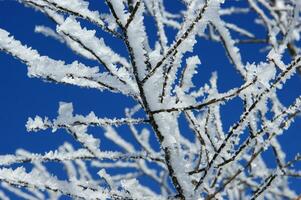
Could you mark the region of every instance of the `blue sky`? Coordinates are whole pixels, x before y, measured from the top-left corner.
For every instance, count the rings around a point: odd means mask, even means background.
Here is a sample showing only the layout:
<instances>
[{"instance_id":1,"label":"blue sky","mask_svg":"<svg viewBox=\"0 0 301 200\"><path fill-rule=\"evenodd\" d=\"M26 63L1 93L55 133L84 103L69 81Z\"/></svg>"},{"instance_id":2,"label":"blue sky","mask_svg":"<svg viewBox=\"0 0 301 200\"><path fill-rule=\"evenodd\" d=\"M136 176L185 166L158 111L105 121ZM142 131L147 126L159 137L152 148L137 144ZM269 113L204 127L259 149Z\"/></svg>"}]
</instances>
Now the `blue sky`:
<instances>
[{"instance_id":1,"label":"blue sky","mask_svg":"<svg viewBox=\"0 0 301 200\"><path fill-rule=\"evenodd\" d=\"M118 94L112 94L108 92L102 92L65 85L60 85L44 82L39 79L32 79L27 77L27 71L26 66L10 56L0 52L0 64L1 68L0 83L0 154L14 153L16 149L21 148L35 152L45 152L54 149L66 141L72 141L71 137L63 131L52 133L49 131L44 131L36 133L26 133L25 124L28 117L34 117L35 115L55 117L57 113L58 105L60 101L69 102L73 102L75 113L82 114L86 114L93 110L99 117L119 117L123 116L125 107L131 107L135 103L130 99ZM13 0L0 0L0 27L5 29L10 32L19 40L24 44L31 46L39 51L41 55L47 55L52 58L64 60L69 63L77 59L92 66L97 65L97 63L84 59L76 55L66 47L53 39L44 37L43 35L34 33L34 29L35 25L43 25L55 27L53 23L41 13L25 7ZM217 71L219 76L218 84L221 91L225 91L234 87L239 86L242 82L239 76L225 56L223 47L217 43L202 40L194 47L200 56L202 63L196 82L200 85L208 81L211 72ZM281 137L281 141L288 153L288 158L291 158L297 152L301 152L300 138L301 120L298 118L289 130ZM284 104L290 104L301 92L301 80L299 75L293 77L279 94ZM242 109L240 101L235 100L230 102L223 107L224 129L227 130L234 121L238 119ZM259 53L260 45L242 45L241 50L244 61L254 62L265 61L266 52ZM258 26L251 23L254 16L251 14L247 16L238 16L232 19L235 22L241 24L244 28L255 31L259 35L263 35L263 29ZM113 39L108 41L110 41L113 49L124 55L124 49L120 47L120 43ZM301 189L300 182L293 181L291 186L301 193ZM91 3L93 9L101 8L102 4L94 0ZM170 10L177 10L181 9L181 5L175 2ZM148 30L152 38L155 35L150 22L150 26ZM169 34L173 35L173 30L169 30ZM243 1L237 4L244 5ZM290 60L287 56L286 60Z\"/></svg>"}]
</instances>

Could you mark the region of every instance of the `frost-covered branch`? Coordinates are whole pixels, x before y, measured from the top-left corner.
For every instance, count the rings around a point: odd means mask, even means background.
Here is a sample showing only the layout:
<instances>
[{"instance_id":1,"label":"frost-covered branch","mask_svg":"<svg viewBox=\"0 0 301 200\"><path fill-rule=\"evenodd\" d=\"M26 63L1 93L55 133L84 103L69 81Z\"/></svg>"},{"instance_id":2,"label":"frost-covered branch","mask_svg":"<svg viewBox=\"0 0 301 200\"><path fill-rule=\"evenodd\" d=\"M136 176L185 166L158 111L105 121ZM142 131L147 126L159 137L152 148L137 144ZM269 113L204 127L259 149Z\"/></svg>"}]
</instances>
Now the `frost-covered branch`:
<instances>
[{"instance_id":1,"label":"frost-covered branch","mask_svg":"<svg viewBox=\"0 0 301 200\"><path fill-rule=\"evenodd\" d=\"M15 154L0 155L0 199L10 199L7 190L24 199L60 199L63 195L75 199L129 199L133 200L168 199L180 200L201 199L254 199L259 198L280 200L284 198L293 199L298 196L289 184L292 178L301 178L300 169L292 165L301 159L299 155L289 162L280 135L285 134L294 120L299 120L301 100L299 96L294 102L283 101L279 94L289 80L301 66L300 35L301 31L300 2L295 0L247 0L242 8L238 3L219 0L182 0L180 9L170 9L174 3L167 0L106 0L98 3L102 7L96 7L83 0L18 0L23 4L44 13L56 27L42 24L35 27L35 32L54 38L82 57L70 64L41 55L38 51L24 45L4 29L0 29L0 50L16 58L27 66L29 76L55 83L72 85L119 93L126 96L134 105L119 116L113 117L99 117L93 112L83 115L73 113L73 104L60 102L57 118L39 117L29 118L26 125L27 131L37 132L50 130L59 134L70 134L69 141L55 149L35 153L18 149ZM208 46L203 46L203 39L208 43L221 43L225 53L214 52L215 64L238 73L237 77L230 77L218 68L213 70L209 65ZM268 52L257 51L266 57L261 61L249 59L247 48L251 44ZM66 174L64 180L59 180L50 168L54 163ZM240 22L240 17L250 19L259 30L252 29ZM100 66L90 67L85 64L88 59ZM229 63L220 63L223 56L228 56ZM229 88L225 81L234 81L235 86ZM232 126L226 127L232 116L236 115L236 120L231 121ZM268 149L272 152L267 161L265 153ZM110 106L99 101L99 106ZM231 102L241 103L231 107ZM272 160L275 165L268 164ZM209 76L204 75L210 70ZM223 110L229 106L230 110Z\"/></svg>"}]
</instances>

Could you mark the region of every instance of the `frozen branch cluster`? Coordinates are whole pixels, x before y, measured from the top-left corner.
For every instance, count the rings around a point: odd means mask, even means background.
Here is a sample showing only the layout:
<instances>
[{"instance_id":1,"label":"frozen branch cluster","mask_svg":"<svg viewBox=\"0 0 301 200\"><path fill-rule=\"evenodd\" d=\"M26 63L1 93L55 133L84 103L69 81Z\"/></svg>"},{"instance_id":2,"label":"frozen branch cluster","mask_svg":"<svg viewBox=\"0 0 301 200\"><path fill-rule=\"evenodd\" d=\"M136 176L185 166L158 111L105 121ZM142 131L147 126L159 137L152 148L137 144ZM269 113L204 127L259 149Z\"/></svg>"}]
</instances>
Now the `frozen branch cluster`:
<instances>
[{"instance_id":1,"label":"frozen branch cluster","mask_svg":"<svg viewBox=\"0 0 301 200\"><path fill-rule=\"evenodd\" d=\"M24 45L5 30L0 29L0 49L18 59L28 67L28 76L40 78L46 81L120 93L134 99L136 107L125 109L124 118L99 118L92 112L86 116L75 114L72 103L60 102L57 117L53 119L38 116L28 119L26 130L35 132L50 129L54 132L61 128L71 135L80 147L65 143L56 150L40 154L19 150L13 155L0 155L0 199L9 199L5 192L10 191L25 199L58 199L62 196L68 196L74 199L186 199L190 200L203 199L292 199L298 196L289 186L289 180L293 177L300 177L301 172L293 166L301 158L298 154L292 161L287 159L279 141L278 136L285 132L301 110L301 96L289 105L285 107L278 98L278 93L301 65L300 49L299 45L301 26L300 10L301 4L299 0L247 0L246 7L237 7L234 2L229 6L227 1L217 0L182 0L183 10L177 13L169 12L167 8L171 1L167 0L105 0L106 12L90 10L88 1L80 0L19 0L19 2L42 12L57 24L55 30L42 25L36 26L35 31L64 43L79 55L98 62L99 66L90 67L78 61L69 64L40 54L35 50ZM219 42L224 46L225 52L233 66L241 76L242 84L225 92L218 92L218 73L212 73L210 80L203 87L193 79L203 68L199 53L193 48L201 40ZM221 107L233 99L239 99L243 104L243 111L238 120L227 131L223 125L224 117L221 113ZM232 22L227 22L224 16L246 15L250 13L256 14L253 22L264 28L266 36L261 38L254 33ZM251 59L247 63L243 58L245 53L240 51L240 46L250 43L262 43L268 52L264 61L255 64ZM66 172L67 179L61 180L47 170L47 163L60 162ZM128 53L124 55L117 54L105 37L113 37L123 43ZM275 167L268 166L262 154L270 149L274 153L272 158L276 163ZM150 36L145 18L151 18L156 26L157 36ZM105 140L89 133L89 127L101 127ZM118 146L115 151L106 150L103 146L108 140ZM82 25L83 20L96 26L98 30L90 30ZM158 191L154 191L144 180L150 180L158 186ZM191 131L180 129L180 123L186 123ZM124 134L131 134L135 141L129 141L124 138ZM286 53L290 53L290 62L286 63L283 58ZM120 126L128 127L128 132L118 130ZM96 32L103 32L108 36L101 38ZM167 31L172 28L176 33L174 37ZM155 43L151 44L150 37L156 38ZM144 116L136 117L141 110ZM150 139L155 136L156 142Z\"/></svg>"}]
</instances>

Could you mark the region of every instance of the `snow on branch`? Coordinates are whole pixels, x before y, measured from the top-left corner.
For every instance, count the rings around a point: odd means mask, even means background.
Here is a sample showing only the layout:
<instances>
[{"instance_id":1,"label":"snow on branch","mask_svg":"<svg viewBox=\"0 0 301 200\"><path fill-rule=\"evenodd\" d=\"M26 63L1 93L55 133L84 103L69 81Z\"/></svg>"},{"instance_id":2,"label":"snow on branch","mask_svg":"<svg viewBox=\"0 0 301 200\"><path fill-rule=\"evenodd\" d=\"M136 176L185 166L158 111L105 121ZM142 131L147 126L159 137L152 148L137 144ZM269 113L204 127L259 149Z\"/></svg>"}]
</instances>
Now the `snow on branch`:
<instances>
[{"instance_id":1,"label":"snow on branch","mask_svg":"<svg viewBox=\"0 0 301 200\"><path fill-rule=\"evenodd\" d=\"M0 199L9 199L8 190L21 198L36 200L41 199L59 199L67 196L73 199L157 200L232 199L294 199L299 196L291 187L291 178L301 178L301 172L294 164L301 160L299 154L290 160L279 136L287 133L292 123L299 120L301 105L300 95L293 103L279 97L280 89L291 86L285 84L301 67L300 35L301 31L300 2L295 0L248 0L243 5L223 0L183 0L176 3L183 4L178 8L173 8L173 2L166 0L106 0L99 3L103 8L97 8L83 0L20 0L18 1L45 14L55 24L56 30L43 25L35 26L35 31L64 43L76 53L99 64L102 69L87 66L80 61L75 61L69 64L40 55L38 51L24 45L4 30L0 28L0 50L28 65L28 77L36 77L54 83L60 83L120 93L127 96L137 104L132 108L127 108L121 117L98 117L93 111L86 115L75 114L72 103L60 102L57 117L40 117L28 118L26 125L27 131L37 132L49 129L56 132L59 128L71 136L69 141L54 149L35 153L20 149L15 154L0 155ZM252 60L248 54L249 43L265 50L263 60ZM220 42L225 50L213 52L206 50L214 42ZM59 166L65 174L64 179L56 178L56 171L51 170L52 165ZM233 67L242 76L228 77L229 66ZM255 22L251 27L240 22L240 16ZM227 69L221 73L219 68L212 68L211 63ZM223 56L228 56L230 63L221 63ZM270 150L269 160L264 155ZM232 100L239 103L231 107ZM111 39L119 41L117 46ZM109 106L101 102L98 106ZM262 32L253 27L263 28ZM122 46L122 51L116 51Z\"/></svg>"},{"instance_id":2,"label":"snow on branch","mask_svg":"<svg viewBox=\"0 0 301 200\"><path fill-rule=\"evenodd\" d=\"M37 33L40 33L47 37L51 37L61 42L62 44L64 41L64 39L53 30L51 28L44 26L40 25L42 26L36 26L34 31Z\"/></svg>"},{"instance_id":3,"label":"snow on branch","mask_svg":"<svg viewBox=\"0 0 301 200\"><path fill-rule=\"evenodd\" d=\"M20 42L11 37L7 31L0 29L0 49L5 52L10 54L25 63L28 67L28 77L37 77L42 78L48 81L60 83L65 83L79 86L84 87L100 89L100 90L107 89L115 91L124 90L122 89L128 90L129 88L125 87L123 83L118 83L118 79L110 74L104 73L100 73L98 67L88 67L83 64L76 61L72 63L67 65L62 61L54 60L46 56L40 56L38 52L21 44ZM130 93L134 94L136 92L122 91L129 94Z\"/></svg>"},{"instance_id":4,"label":"snow on branch","mask_svg":"<svg viewBox=\"0 0 301 200\"><path fill-rule=\"evenodd\" d=\"M255 78L252 82L244 84L244 85L237 89L233 89L224 94L220 94L215 97L211 99L206 100L203 102L196 105L191 105L183 107L179 107L171 108L156 110L152 111L153 114L164 112L171 112L184 111L188 110L201 109L207 106L212 104L221 103L225 102L225 101L238 96L242 91L246 89L252 85L256 82L256 80Z\"/></svg>"},{"instance_id":5,"label":"snow on branch","mask_svg":"<svg viewBox=\"0 0 301 200\"><path fill-rule=\"evenodd\" d=\"M0 180L7 183L12 185L21 186L29 188L34 188L42 190L48 190L61 193L65 195L69 196L73 198L84 199L93 199L101 193L99 199L105 199L111 196L107 190L93 190L88 188L86 189L81 187L65 181L61 181L54 177L49 177L34 171L27 173L24 168L21 167L14 170L6 168L0 168Z\"/></svg>"},{"instance_id":6,"label":"snow on branch","mask_svg":"<svg viewBox=\"0 0 301 200\"><path fill-rule=\"evenodd\" d=\"M127 118L117 119L99 118L93 113L95 112L90 112L86 117L81 115L77 115L73 116L73 107L72 103L70 103L60 102L59 113L59 115L57 119L52 121L53 122L49 121L47 117L43 120L41 117L37 116L33 119L29 118L26 126L28 131L33 131L44 130L47 128L51 128L55 129L60 127L64 127L64 125L75 126L79 125L78 126L82 125L87 126L100 126L104 127L109 126L120 126L126 124L132 124L147 123L150 121L146 119L139 119Z\"/></svg>"},{"instance_id":7,"label":"snow on branch","mask_svg":"<svg viewBox=\"0 0 301 200\"><path fill-rule=\"evenodd\" d=\"M71 152L64 153L62 152L55 152L51 151L43 155L39 154L30 154L22 155L21 150L18 150L17 155L8 155L0 156L1 159L0 166L8 166L14 164L40 162L42 163L53 162L75 161L76 160L135 160L144 159L155 160L160 161L161 158L153 157L148 158L148 157L147 153L141 152L143 153L124 154L119 152L113 152L108 151L102 152L95 157L95 156L91 154L88 150L84 149L78 149L78 150Z\"/></svg>"},{"instance_id":8,"label":"snow on branch","mask_svg":"<svg viewBox=\"0 0 301 200\"><path fill-rule=\"evenodd\" d=\"M85 29L81 29L80 23L69 17L57 28L59 32L69 37L73 40L78 42L81 46L93 55L106 69L109 73L116 77L120 82L125 83L130 82L131 76L125 68L129 68L127 61L116 53L112 51L110 47L106 46L103 39L98 39L95 35L95 31L90 31ZM121 67L123 68L117 69L116 64L119 63L123 66Z\"/></svg>"},{"instance_id":9,"label":"snow on branch","mask_svg":"<svg viewBox=\"0 0 301 200\"><path fill-rule=\"evenodd\" d=\"M67 13L73 16L86 19L102 28L104 31L108 32L117 37L120 37L120 34L115 30L108 26L108 25L105 21L107 20L97 11L92 11L87 7L89 7L89 3L88 1L78 0L65 1L55 0L18 0L21 2L25 4L47 8L53 10L59 11L60 12Z\"/></svg>"}]
</instances>

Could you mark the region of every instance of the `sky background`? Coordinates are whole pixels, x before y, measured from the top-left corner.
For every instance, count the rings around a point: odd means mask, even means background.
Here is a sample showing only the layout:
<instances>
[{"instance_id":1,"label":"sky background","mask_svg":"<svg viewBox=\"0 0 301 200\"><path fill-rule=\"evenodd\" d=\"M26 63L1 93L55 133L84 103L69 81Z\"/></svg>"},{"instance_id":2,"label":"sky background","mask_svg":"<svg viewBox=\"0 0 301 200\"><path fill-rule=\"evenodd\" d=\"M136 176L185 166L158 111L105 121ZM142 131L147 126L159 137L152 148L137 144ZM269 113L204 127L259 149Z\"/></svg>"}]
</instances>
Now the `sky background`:
<instances>
[{"instance_id":1,"label":"sky background","mask_svg":"<svg viewBox=\"0 0 301 200\"><path fill-rule=\"evenodd\" d=\"M27 77L27 67L10 56L0 51L0 154L12 154L19 148L40 153L55 149L66 141L72 141L71 137L64 131L53 133L49 131L43 131L36 133L27 133L25 127L27 119L36 115L52 118L57 116L59 101L73 102L75 113L85 115L93 110L98 117L124 117L124 108L134 106L134 101L121 95L107 92L100 92L96 90L79 88L74 86L61 85L44 82L39 79ZM35 25L55 26L47 17L40 13L24 6L13 0L0 0L0 27L7 30L23 43L36 49L43 55L47 55L52 58L64 60L68 63L78 60L90 66L96 66L97 62L89 61L76 55L64 45L53 39L33 32ZM223 47L218 43L201 40L195 47L195 52L200 55L202 63L195 83L201 85L209 80L211 72L215 71L219 74L218 85L221 92L239 86L242 82L238 74L231 65L225 56ZM289 160L297 153L301 151L300 139L301 121L298 117L287 133L281 136L281 140ZM300 74L289 80L279 95L284 104L289 105L301 92L301 84ZM236 99L222 107L224 126L224 130L228 130L230 125L239 118L242 111L242 106L240 101ZM265 61L266 52L259 52L261 45L240 45L244 63ZM259 36L264 37L264 30L253 23L254 14L250 14L243 16L236 16L230 20L249 30L253 31ZM121 54L125 54L125 49L120 42L110 38L100 32L99 35L105 37L110 43L112 48ZM150 36L150 41L154 41L155 31L150 19L146 18L147 30ZM95 0L91 1L91 9L104 10L103 4ZM172 7L166 6L169 11L178 11L183 7L178 1L174 1ZM301 181L292 181L292 187L301 194ZM229 4L238 4L245 7L244 1L238 2L234 1ZM170 36L176 33L171 29L166 29ZM90 28L95 28L84 22L82 23ZM102 130L91 130L95 133ZM287 62L290 57L285 57ZM105 144L108 148L111 144Z\"/></svg>"}]
</instances>

